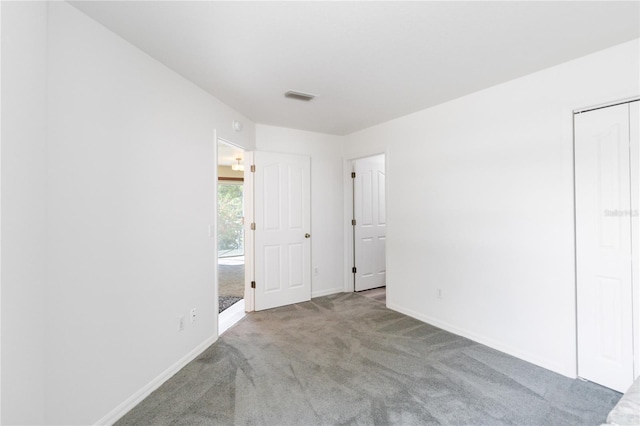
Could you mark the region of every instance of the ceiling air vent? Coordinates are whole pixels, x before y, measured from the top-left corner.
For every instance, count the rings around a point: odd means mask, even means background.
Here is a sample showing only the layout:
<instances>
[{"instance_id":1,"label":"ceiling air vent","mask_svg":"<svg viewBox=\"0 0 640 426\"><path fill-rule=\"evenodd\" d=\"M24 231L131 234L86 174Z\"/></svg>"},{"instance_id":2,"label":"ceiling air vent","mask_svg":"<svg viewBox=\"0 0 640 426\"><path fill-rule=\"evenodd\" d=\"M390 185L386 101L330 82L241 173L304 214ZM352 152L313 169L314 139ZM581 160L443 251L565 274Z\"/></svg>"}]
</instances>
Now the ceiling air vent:
<instances>
[{"instance_id":1,"label":"ceiling air vent","mask_svg":"<svg viewBox=\"0 0 640 426\"><path fill-rule=\"evenodd\" d=\"M294 91L288 91L285 93L285 97L292 99L294 99L304 101L309 101L315 98L317 96L315 95L310 94Z\"/></svg>"}]
</instances>

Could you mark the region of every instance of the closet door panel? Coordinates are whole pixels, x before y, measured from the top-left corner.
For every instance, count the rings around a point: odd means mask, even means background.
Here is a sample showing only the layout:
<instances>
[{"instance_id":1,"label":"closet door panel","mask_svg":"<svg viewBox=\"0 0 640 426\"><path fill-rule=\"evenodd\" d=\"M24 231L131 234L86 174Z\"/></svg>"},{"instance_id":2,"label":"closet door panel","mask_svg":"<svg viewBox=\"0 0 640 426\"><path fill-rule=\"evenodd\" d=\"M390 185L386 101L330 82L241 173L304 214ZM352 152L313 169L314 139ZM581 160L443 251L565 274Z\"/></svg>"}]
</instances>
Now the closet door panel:
<instances>
[{"instance_id":1,"label":"closet door panel","mask_svg":"<svg viewBox=\"0 0 640 426\"><path fill-rule=\"evenodd\" d=\"M632 231L632 245L633 313L634 319L633 323L637 327L633 330L634 336L634 379L640 377L640 171L640 101L636 101L629 104L630 138L630 170L631 176L630 183L631 187Z\"/></svg>"},{"instance_id":2,"label":"closet door panel","mask_svg":"<svg viewBox=\"0 0 640 426\"><path fill-rule=\"evenodd\" d=\"M625 104L583 113L575 116L576 241L578 330L578 372L581 377L619 391L626 391L633 379L631 219L630 159L629 146L629 105Z\"/></svg>"}]
</instances>

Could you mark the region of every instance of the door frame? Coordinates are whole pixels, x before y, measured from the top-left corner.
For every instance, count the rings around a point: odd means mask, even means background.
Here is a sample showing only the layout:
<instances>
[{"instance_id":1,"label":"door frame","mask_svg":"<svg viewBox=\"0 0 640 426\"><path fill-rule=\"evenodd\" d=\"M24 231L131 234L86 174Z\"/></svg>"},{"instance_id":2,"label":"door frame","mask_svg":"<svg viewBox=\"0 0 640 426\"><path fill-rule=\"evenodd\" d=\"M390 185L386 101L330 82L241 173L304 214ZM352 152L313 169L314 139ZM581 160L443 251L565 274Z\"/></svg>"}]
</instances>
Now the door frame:
<instances>
[{"instance_id":1,"label":"door frame","mask_svg":"<svg viewBox=\"0 0 640 426\"><path fill-rule=\"evenodd\" d=\"M385 187L388 193L389 185L389 151L388 147L383 151L368 152L365 154L347 158L343 160L344 212L344 264L343 287L343 292L355 292L355 278L352 269L354 261L354 253L353 228L352 224L354 195L353 190L353 181L351 174L354 169L355 161L366 158L381 155L385 155ZM385 206L387 217L387 236L389 231L389 217L387 197L385 197ZM387 295L389 290L388 269L387 269ZM387 263L387 257L385 252L385 263Z\"/></svg>"},{"instance_id":2,"label":"door frame","mask_svg":"<svg viewBox=\"0 0 640 426\"><path fill-rule=\"evenodd\" d=\"M251 223L255 222L254 191L254 173L251 172L251 168L255 163L255 150L245 151L244 191L243 189L245 212L244 228L245 234L245 312L251 312L255 311L255 289L251 287L251 282L255 280L255 234L251 228Z\"/></svg>"},{"instance_id":3,"label":"door frame","mask_svg":"<svg viewBox=\"0 0 640 426\"><path fill-rule=\"evenodd\" d=\"M571 134L572 176L572 181L573 225L574 249L573 253L574 279L573 293L574 299L574 325L573 329L575 338L574 342L575 354L575 369L574 377L579 377L578 372L578 353L579 349L578 344L578 302L577 239L577 234L576 179L576 167L575 158L576 148L575 115L586 112L632 102L640 101L640 94L628 97L622 97L616 100L611 101L592 100L584 102L583 105L589 105L577 108L566 108L567 116L570 111ZM634 377L640 376L640 340L638 337L640 330L632 329L633 347L633 371ZM632 321L634 325L638 325L638 318L640 314L640 300L635 294L632 287L633 296L632 307ZM632 286L634 285L632 276Z\"/></svg>"}]
</instances>

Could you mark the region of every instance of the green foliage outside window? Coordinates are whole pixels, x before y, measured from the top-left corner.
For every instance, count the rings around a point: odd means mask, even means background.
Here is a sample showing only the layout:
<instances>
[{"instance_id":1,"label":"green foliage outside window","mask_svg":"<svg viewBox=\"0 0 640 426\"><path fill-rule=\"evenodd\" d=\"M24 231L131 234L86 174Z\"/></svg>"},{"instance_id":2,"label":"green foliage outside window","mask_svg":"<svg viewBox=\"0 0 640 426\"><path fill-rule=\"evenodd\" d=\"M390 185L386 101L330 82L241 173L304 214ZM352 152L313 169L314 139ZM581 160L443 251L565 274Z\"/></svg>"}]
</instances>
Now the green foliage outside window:
<instances>
[{"instance_id":1,"label":"green foliage outside window","mask_svg":"<svg viewBox=\"0 0 640 426\"><path fill-rule=\"evenodd\" d=\"M231 251L243 248L243 237L244 235L242 222L243 210L243 189L242 185L219 183L218 188L218 245L221 256L226 251Z\"/></svg>"}]
</instances>

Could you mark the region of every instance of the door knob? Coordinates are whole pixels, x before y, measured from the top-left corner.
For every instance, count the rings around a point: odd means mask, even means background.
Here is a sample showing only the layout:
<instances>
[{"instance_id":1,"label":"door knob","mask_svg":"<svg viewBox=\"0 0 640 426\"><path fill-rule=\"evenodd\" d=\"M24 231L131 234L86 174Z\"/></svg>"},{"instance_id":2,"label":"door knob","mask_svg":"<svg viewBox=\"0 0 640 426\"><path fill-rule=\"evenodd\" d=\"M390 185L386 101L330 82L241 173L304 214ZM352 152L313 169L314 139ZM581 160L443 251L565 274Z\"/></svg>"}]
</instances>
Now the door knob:
<instances>
[{"instance_id":1,"label":"door knob","mask_svg":"<svg viewBox=\"0 0 640 426\"><path fill-rule=\"evenodd\" d=\"M309 238L312 236L308 233L305 233L305 238Z\"/></svg>"}]
</instances>

